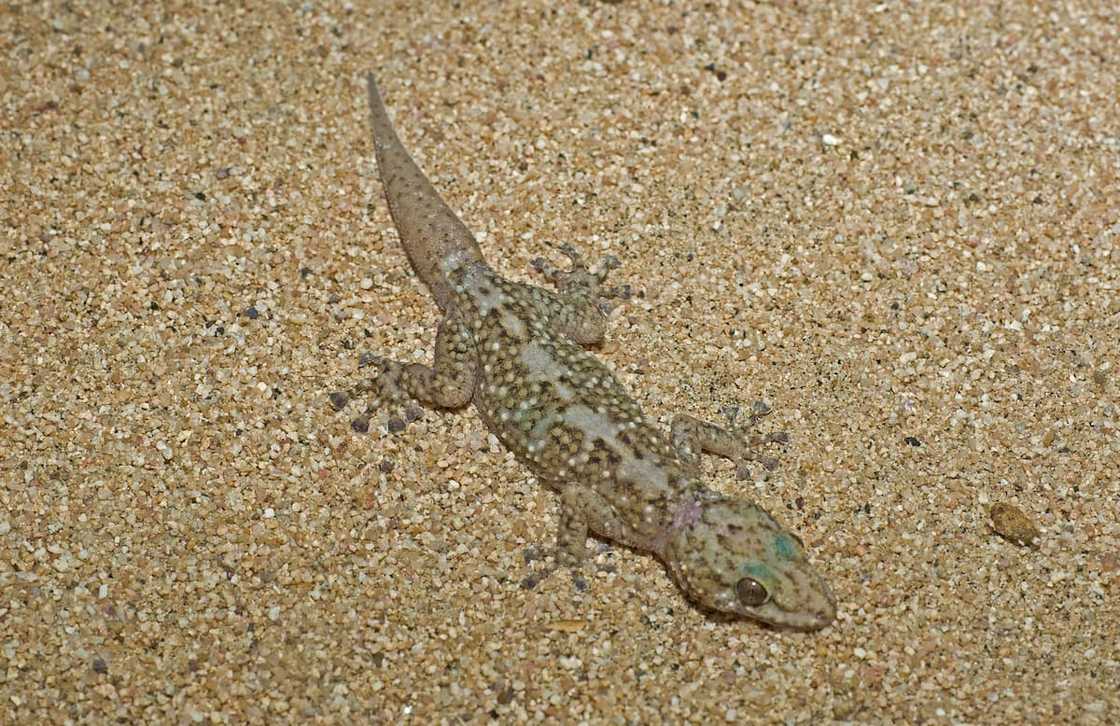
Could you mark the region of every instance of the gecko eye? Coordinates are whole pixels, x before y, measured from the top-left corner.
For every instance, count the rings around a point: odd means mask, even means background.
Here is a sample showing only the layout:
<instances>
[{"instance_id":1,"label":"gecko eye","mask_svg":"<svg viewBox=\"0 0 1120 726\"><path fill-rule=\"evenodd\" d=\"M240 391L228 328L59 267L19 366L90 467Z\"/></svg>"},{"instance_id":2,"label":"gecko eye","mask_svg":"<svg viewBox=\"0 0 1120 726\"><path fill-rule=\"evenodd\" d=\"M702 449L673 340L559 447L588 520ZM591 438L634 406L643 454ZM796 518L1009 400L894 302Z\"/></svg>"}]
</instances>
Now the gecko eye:
<instances>
[{"instance_id":1,"label":"gecko eye","mask_svg":"<svg viewBox=\"0 0 1120 726\"><path fill-rule=\"evenodd\" d=\"M769 598L769 594L763 585L757 581L746 576L738 581L735 588L738 599L742 605L750 607L757 607L763 605Z\"/></svg>"}]
</instances>

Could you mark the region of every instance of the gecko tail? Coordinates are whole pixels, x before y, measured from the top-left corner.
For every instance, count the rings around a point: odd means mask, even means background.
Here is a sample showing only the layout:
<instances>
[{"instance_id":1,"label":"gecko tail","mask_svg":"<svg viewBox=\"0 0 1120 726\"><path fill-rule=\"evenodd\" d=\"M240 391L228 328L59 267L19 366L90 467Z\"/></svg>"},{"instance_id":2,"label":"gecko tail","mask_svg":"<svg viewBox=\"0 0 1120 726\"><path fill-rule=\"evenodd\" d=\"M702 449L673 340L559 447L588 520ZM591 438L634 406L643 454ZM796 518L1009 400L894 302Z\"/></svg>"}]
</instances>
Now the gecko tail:
<instances>
[{"instance_id":1,"label":"gecko tail","mask_svg":"<svg viewBox=\"0 0 1120 726\"><path fill-rule=\"evenodd\" d=\"M415 273L429 289L440 308L446 310L454 296L448 274L460 267L485 261L473 235L437 192L402 144L393 126L372 73L366 75L376 161L389 209L405 252Z\"/></svg>"}]
</instances>

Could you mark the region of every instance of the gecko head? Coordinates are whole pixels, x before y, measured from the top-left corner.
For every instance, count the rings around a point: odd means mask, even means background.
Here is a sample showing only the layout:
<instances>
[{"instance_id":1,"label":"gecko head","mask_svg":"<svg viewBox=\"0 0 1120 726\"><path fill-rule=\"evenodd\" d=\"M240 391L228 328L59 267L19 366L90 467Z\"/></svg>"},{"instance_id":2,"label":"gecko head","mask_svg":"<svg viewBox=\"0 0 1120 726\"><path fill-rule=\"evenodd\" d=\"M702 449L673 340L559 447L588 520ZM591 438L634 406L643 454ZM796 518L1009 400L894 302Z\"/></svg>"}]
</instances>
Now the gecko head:
<instances>
[{"instance_id":1,"label":"gecko head","mask_svg":"<svg viewBox=\"0 0 1120 726\"><path fill-rule=\"evenodd\" d=\"M749 502L727 499L720 499L702 504L695 517L675 531L664 548L664 557L676 581L693 601L712 610L749 617L775 625L814 631L828 625L835 617L835 601L827 585L809 564L801 540L785 530L764 510Z\"/></svg>"}]
</instances>

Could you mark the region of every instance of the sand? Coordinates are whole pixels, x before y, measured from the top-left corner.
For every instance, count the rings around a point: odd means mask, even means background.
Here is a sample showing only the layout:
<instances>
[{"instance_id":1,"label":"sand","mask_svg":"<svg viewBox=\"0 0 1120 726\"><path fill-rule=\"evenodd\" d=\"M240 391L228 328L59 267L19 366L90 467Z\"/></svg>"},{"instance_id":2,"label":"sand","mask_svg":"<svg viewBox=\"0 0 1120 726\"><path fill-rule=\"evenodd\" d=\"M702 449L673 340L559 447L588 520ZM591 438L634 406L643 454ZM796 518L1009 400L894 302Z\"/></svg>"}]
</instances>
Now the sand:
<instances>
[{"instance_id":1,"label":"sand","mask_svg":"<svg viewBox=\"0 0 1120 726\"><path fill-rule=\"evenodd\" d=\"M0 722L13 723L723 722L1113 723L1120 719L1120 499L1117 389L1120 331L1120 20L1112 3L1067 2L1037 11L1029 3L583 2L218 4L13 3L0 10L2 232L0 239ZM774 409L765 426L791 434L776 471L738 481L729 462L705 462L711 487L756 500L801 536L841 602L837 622L817 634L714 619L690 606L655 559L620 547L601 548L583 590L562 574L526 590L526 554L553 542L558 502L485 431L475 414L429 412L401 433L355 433L327 396L356 379L362 351L426 360L438 315L400 253L373 165L361 73L374 69L403 140L500 270L518 280L535 280L528 261L570 240L593 257L616 254L636 297L614 315L602 356L658 422L681 410L718 421L727 407L764 399Z\"/></svg>"}]
</instances>

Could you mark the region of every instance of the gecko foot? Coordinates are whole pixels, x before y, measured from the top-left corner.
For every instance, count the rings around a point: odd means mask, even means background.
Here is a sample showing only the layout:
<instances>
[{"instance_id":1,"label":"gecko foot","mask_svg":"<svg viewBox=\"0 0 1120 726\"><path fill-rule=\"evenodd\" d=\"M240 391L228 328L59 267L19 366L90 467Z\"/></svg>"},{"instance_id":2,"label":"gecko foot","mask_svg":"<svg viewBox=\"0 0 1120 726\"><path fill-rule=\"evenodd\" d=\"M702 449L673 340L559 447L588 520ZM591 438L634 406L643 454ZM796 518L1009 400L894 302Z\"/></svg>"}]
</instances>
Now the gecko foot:
<instances>
[{"instance_id":1,"label":"gecko foot","mask_svg":"<svg viewBox=\"0 0 1120 726\"><path fill-rule=\"evenodd\" d=\"M580 253L570 243L564 243L557 249L570 260L569 270L561 270L542 258L535 258L531 263L533 268L553 284L561 294L582 296L594 301L603 314L607 314L620 303L611 301L624 301L632 295L629 285L604 287L603 283L612 271L620 266L619 260L613 255L607 255L599 263L594 271L590 270Z\"/></svg>"},{"instance_id":2,"label":"gecko foot","mask_svg":"<svg viewBox=\"0 0 1120 726\"><path fill-rule=\"evenodd\" d=\"M408 395L401 381L406 365L389 359L364 353L359 360L359 368L372 367L375 372L373 376L345 390L336 391L329 394L330 403L336 411L343 412L355 399L363 399L367 401L363 412L351 420L351 429L358 433L369 432L371 416L382 411L386 414L385 426L390 433L398 433L423 415L415 399Z\"/></svg>"},{"instance_id":3,"label":"gecko foot","mask_svg":"<svg viewBox=\"0 0 1120 726\"><path fill-rule=\"evenodd\" d=\"M772 412L772 408L763 401L759 400L752 403L750 413L746 421L739 424L735 423L740 411L738 406L727 407L723 410L729 421L730 428L742 442L742 446L738 447L733 458L736 465L736 477L741 480L749 478L749 462L758 461L768 472L777 469L778 463L777 458L755 454L756 450L768 444L775 443L781 445L789 443L789 434L783 431L760 434L755 430L759 422Z\"/></svg>"},{"instance_id":4,"label":"gecko foot","mask_svg":"<svg viewBox=\"0 0 1120 726\"><path fill-rule=\"evenodd\" d=\"M579 560L562 548L544 548L530 547L523 554L526 564L534 570L520 581L521 589L532 590L559 570L567 570L570 574L573 585L578 592L586 592L590 587L585 575L588 569L588 559ZM613 573L618 570L612 565L594 563L595 572ZM534 565L538 562L542 563L539 567ZM604 546L604 550L609 548Z\"/></svg>"}]
</instances>

